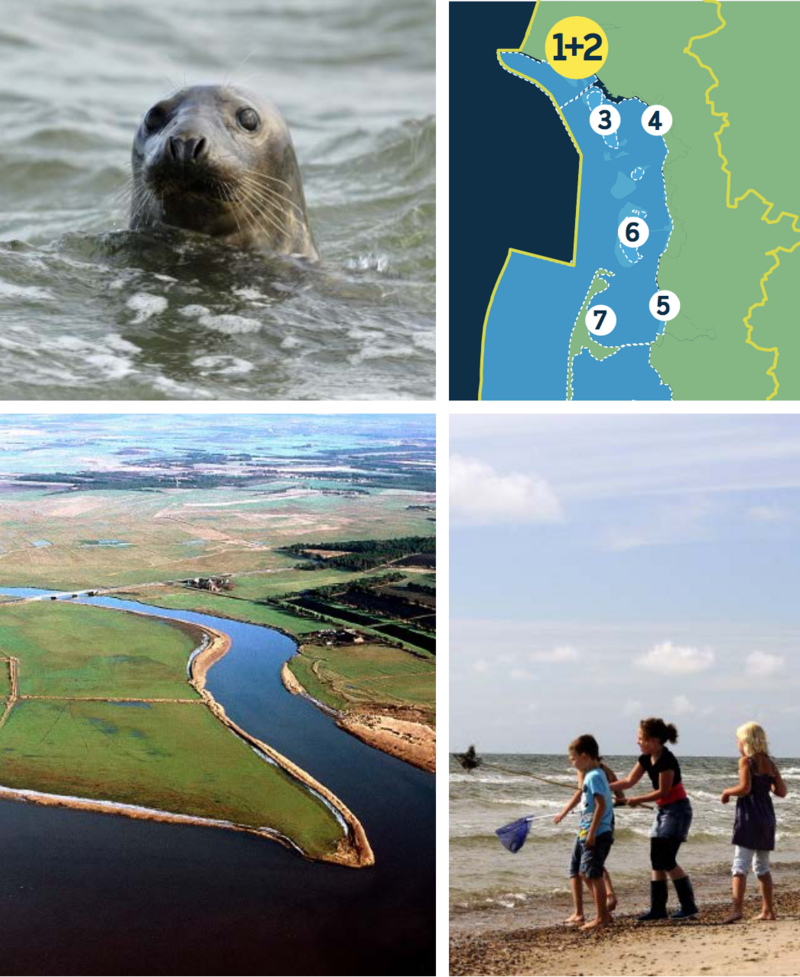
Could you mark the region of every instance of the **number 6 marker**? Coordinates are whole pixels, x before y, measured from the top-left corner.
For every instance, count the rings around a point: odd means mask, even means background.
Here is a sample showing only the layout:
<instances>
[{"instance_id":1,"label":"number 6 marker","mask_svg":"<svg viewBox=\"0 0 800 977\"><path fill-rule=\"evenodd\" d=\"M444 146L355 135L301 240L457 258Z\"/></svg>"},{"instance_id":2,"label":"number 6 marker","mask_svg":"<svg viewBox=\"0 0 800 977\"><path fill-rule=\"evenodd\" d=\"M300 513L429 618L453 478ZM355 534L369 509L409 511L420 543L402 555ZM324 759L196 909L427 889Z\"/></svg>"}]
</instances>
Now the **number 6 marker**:
<instances>
[{"instance_id":1,"label":"number 6 marker","mask_svg":"<svg viewBox=\"0 0 800 977\"><path fill-rule=\"evenodd\" d=\"M634 215L625 218L619 226L618 231L619 240L623 246L637 248L642 245L648 240L649 234L649 228L645 221L641 218Z\"/></svg>"}]
</instances>

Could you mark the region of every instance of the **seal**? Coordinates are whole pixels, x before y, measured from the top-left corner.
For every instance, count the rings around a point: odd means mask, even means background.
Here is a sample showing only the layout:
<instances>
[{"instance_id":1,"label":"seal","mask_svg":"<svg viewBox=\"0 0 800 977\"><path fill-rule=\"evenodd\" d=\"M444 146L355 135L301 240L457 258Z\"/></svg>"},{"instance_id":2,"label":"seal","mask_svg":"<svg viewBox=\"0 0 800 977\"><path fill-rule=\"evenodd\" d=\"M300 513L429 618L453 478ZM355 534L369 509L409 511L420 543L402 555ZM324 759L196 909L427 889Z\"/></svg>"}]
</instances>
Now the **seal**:
<instances>
[{"instance_id":1,"label":"seal","mask_svg":"<svg viewBox=\"0 0 800 977\"><path fill-rule=\"evenodd\" d=\"M300 172L288 127L274 103L237 87L206 85L186 88L156 103L142 118L132 148L133 181L129 227L138 230L166 225L204 234L237 248L266 250L318 260L319 256L308 222Z\"/></svg>"}]
</instances>

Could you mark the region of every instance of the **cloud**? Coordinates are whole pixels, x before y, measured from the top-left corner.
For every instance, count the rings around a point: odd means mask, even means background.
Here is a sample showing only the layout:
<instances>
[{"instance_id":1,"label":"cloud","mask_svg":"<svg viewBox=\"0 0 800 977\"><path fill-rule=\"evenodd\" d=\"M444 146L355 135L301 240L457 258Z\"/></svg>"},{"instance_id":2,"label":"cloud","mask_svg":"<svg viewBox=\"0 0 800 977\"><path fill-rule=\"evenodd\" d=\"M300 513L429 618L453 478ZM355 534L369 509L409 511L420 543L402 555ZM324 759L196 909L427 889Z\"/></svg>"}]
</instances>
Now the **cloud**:
<instances>
[{"instance_id":1,"label":"cloud","mask_svg":"<svg viewBox=\"0 0 800 977\"><path fill-rule=\"evenodd\" d=\"M643 712L642 703L638 700L627 699L622 708L623 715L630 716L642 716Z\"/></svg>"},{"instance_id":2,"label":"cloud","mask_svg":"<svg viewBox=\"0 0 800 977\"><path fill-rule=\"evenodd\" d=\"M672 698L672 710L675 715L684 715L695 712L695 708L690 701L687 696L680 694Z\"/></svg>"},{"instance_id":3,"label":"cloud","mask_svg":"<svg viewBox=\"0 0 800 977\"><path fill-rule=\"evenodd\" d=\"M533 652L529 654L530 660L544 662L569 662L578 660L581 654L574 648L570 646L560 646L546 651Z\"/></svg>"},{"instance_id":4,"label":"cloud","mask_svg":"<svg viewBox=\"0 0 800 977\"><path fill-rule=\"evenodd\" d=\"M714 660L714 652L709 648L698 648L687 646L674 646L669 640L661 644L653 646L646 654L634 659L634 664L640 668L661 674L687 674L705 671L712 667Z\"/></svg>"},{"instance_id":5,"label":"cloud","mask_svg":"<svg viewBox=\"0 0 800 977\"><path fill-rule=\"evenodd\" d=\"M759 677L771 676L783 671L785 665L785 661L784 657L757 650L749 654L746 659L746 670L748 675Z\"/></svg>"},{"instance_id":6,"label":"cloud","mask_svg":"<svg viewBox=\"0 0 800 977\"><path fill-rule=\"evenodd\" d=\"M526 670L515 668L510 671L510 677L515 680L524 681L533 681L537 679L536 675Z\"/></svg>"},{"instance_id":7,"label":"cloud","mask_svg":"<svg viewBox=\"0 0 800 977\"><path fill-rule=\"evenodd\" d=\"M564 518L561 504L555 492L545 480L537 476L518 473L499 473L482 461L455 454L450 457L449 475L451 511L457 519L475 525L511 523L559 522Z\"/></svg>"},{"instance_id":8,"label":"cloud","mask_svg":"<svg viewBox=\"0 0 800 977\"><path fill-rule=\"evenodd\" d=\"M750 507L747 511L750 517L758 521L767 521L771 522L778 521L784 521L791 518L791 514L788 510L781 508L776 505L758 505Z\"/></svg>"}]
</instances>

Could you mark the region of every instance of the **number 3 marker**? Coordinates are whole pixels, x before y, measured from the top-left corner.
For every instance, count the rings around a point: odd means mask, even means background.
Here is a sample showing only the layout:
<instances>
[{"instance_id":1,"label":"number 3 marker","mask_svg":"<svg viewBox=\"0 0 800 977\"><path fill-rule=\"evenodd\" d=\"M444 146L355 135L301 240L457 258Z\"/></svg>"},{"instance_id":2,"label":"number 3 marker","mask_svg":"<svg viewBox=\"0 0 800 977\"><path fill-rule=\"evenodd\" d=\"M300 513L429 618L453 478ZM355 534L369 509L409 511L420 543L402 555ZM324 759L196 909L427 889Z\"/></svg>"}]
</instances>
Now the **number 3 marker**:
<instances>
[{"instance_id":1,"label":"number 3 marker","mask_svg":"<svg viewBox=\"0 0 800 977\"><path fill-rule=\"evenodd\" d=\"M593 109L588 120L593 131L601 135L609 135L615 133L619 128L621 121L621 117L619 112L613 105L607 104L601 104Z\"/></svg>"}]
</instances>

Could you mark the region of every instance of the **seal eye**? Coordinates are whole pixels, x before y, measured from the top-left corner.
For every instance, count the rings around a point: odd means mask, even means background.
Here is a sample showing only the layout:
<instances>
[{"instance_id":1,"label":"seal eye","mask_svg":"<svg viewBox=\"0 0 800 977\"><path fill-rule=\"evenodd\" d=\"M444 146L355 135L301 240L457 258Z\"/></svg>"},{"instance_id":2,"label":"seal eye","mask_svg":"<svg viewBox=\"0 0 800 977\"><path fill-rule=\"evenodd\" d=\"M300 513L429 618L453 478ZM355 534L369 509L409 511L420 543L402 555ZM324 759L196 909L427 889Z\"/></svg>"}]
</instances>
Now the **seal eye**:
<instances>
[{"instance_id":1,"label":"seal eye","mask_svg":"<svg viewBox=\"0 0 800 977\"><path fill-rule=\"evenodd\" d=\"M158 130L166 123L166 112L162 107L157 105L149 110L144 119L144 124L146 129L151 132Z\"/></svg>"},{"instance_id":2,"label":"seal eye","mask_svg":"<svg viewBox=\"0 0 800 977\"><path fill-rule=\"evenodd\" d=\"M241 127L248 131L252 132L258 129L260 121L258 114L254 109L248 107L240 110L237 114L237 119Z\"/></svg>"}]
</instances>

